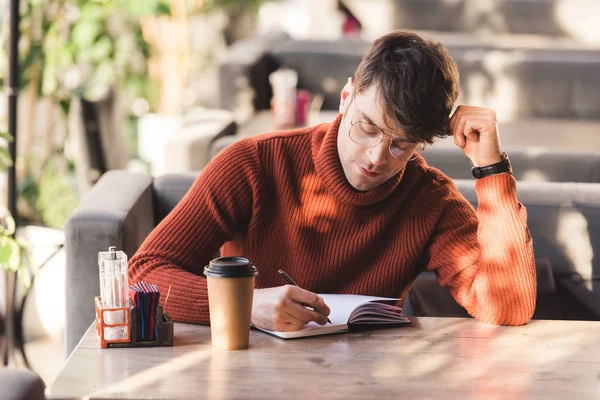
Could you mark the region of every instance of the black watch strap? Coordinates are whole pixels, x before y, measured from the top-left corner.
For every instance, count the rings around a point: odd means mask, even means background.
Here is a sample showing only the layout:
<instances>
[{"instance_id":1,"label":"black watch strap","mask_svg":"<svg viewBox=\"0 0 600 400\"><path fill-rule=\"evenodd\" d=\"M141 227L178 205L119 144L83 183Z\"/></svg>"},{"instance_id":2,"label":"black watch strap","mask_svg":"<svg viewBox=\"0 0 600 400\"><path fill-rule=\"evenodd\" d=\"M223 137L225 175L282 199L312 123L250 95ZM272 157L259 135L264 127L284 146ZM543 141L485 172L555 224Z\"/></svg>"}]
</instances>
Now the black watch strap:
<instances>
[{"instance_id":1,"label":"black watch strap","mask_svg":"<svg viewBox=\"0 0 600 400\"><path fill-rule=\"evenodd\" d=\"M488 176L507 172L512 173L511 165L507 154L503 152L501 155L503 159L499 162L488 166L478 167L472 167L471 170L474 177L476 179L482 178Z\"/></svg>"}]
</instances>

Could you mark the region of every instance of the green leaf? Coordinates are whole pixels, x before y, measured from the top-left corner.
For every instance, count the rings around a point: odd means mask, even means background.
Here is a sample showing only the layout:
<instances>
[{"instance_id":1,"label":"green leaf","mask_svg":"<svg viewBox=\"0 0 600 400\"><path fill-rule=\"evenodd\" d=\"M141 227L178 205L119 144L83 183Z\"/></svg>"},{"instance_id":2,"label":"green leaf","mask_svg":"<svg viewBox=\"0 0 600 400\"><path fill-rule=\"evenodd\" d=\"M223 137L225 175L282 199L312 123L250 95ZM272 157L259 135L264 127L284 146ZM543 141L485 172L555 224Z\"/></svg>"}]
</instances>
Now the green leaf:
<instances>
[{"instance_id":1,"label":"green leaf","mask_svg":"<svg viewBox=\"0 0 600 400\"><path fill-rule=\"evenodd\" d=\"M19 87L21 90L25 90L29 85L31 81L31 79L30 78L23 75L21 75L20 78Z\"/></svg>"},{"instance_id":2,"label":"green leaf","mask_svg":"<svg viewBox=\"0 0 600 400\"><path fill-rule=\"evenodd\" d=\"M99 88L102 88L107 85L113 84L116 80L115 66L111 63L107 61L100 64L96 69L86 88L86 96L93 98L98 94L94 92Z\"/></svg>"},{"instance_id":3,"label":"green leaf","mask_svg":"<svg viewBox=\"0 0 600 400\"><path fill-rule=\"evenodd\" d=\"M20 248L17 243L12 237L8 236L4 236L0 238L0 265L3 269L14 272L17 272L21 263L21 259Z\"/></svg>"},{"instance_id":4,"label":"green leaf","mask_svg":"<svg viewBox=\"0 0 600 400\"><path fill-rule=\"evenodd\" d=\"M2 138L9 142L12 142L14 139L12 135L7 132L1 131L0 132L0 138Z\"/></svg>"},{"instance_id":5,"label":"green leaf","mask_svg":"<svg viewBox=\"0 0 600 400\"><path fill-rule=\"evenodd\" d=\"M31 48L27 53L24 58L20 63L20 67L21 71L25 71L29 69L36 59L38 55L37 53L36 55L36 48ZM21 74L24 75L26 74Z\"/></svg>"},{"instance_id":6,"label":"green leaf","mask_svg":"<svg viewBox=\"0 0 600 400\"><path fill-rule=\"evenodd\" d=\"M92 46L95 41L101 30L101 26L98 22L92 21L82 20L76 24L72 31L72 40L79 48L83 49Z\"/></svg>"},{"instance_id":7,"label":"green leaf","mask_svg":"<svg viewBox=\"0 0 600 400\"><path fill-rule=\"evenodd\" d=\"M21 248L21 253L26 265L27 265L33 274L36 275L39 271L39 266L34 262L29 244L25 238L21 237L17 237L16 240Z\"/></svg>"},{"instance_id":8,"label":"green leaf","mask_svg":"<svg viewBox=\"0 0 600 400\"><path fill-rule=\"evenodd\" d=\"M41 90L41 96L49 96L55 93L59 89L58 81L56 78L56 68L48 66L50 67L44 69L43 74L43 78L41 81L42 85Z\"/></svg>"},{"instance_id":9,"label":"green leaf","mask_svg":"<svg viewBox=\"0 0 600 400\"><path fill-rule=\"evenodd\" d=\"M0 269L8 270L8 259L10 258L10 254L12 250L12 248L9 243L10 239L11 238L7 236L3 236L1 237L0 238Z\"/></svg>"},{"instance_id":10,"label":"green leaf","mask_svg":"<svg viewBox=\"0 0 600 400\"><path fill-rule=\"evenodd\" d=\"M19 279L19 280L26 292L26 293L30 291L32 280L32 275L29 269L24 266L23 267L18 269L17 271L17 275Z\"/></svg>"},{"instance_id":11,"label":"green leaf","mask_svg":"<svg viewBox=\"0 0 600 400\"><path fill-rule=\"evenodd\" d=\"M68 116L70 108L70 105L71 103L69 99L62 99L61 101L60 99L59 105L65 116Z\"/></svg>"},{"instance_id":12,"label":"green leaf","mask_svg":"<svg viewBox=\"0 0 600 400\"><path fill-rule=\"evenodd\" d=\"M6 169L6 167L14 165L13 164L12 158L7 147L0 146L0 162L1 168Z\"/></svg>"},{"instance_id":13,"label":"green leaf","mask_svg":"<svg viewBox=\"0 0 600 400\"><path fill-rule=\"evenodd\" d=\"M93 20L100 21L106 17L106 10L105 12L106 6L89 1L81 8L81 20Z\"/></svg>"},{"instance_id":14,"label":"green leaf","mask_svg":"<svg viewBox=\"0 0 600 400\"><path fill-rule=\"evenodd\" d=\"M16 225L14 219L7 208L4 206L0 206L0 215L2 219L2 223L0 225L0 234L11 237L15 232Z\"/></svg>"},{"instance_id":15,"label":"green leaf","mask_svg":"<svg viewBox=\"0 0 600 400\"><path fill-rule=\"evenodd\" d=\"M33 78L34 72L42 68L43 68L44 52L41 43L34 43L29 50L20 65L20 86L21 90L25 89L29 84Z\"/></svg>"},{"instance_id":16,"label":"green leaf","mask_svg":"<svg viewBox=\"0 0 600 400\"><path fill-rule=\"evenodd\" d=\"M70 48L67 44L58 48L55 55L56 63L60 66L67 67L65 66L70 66L74 64L74 58Z\"/></svg>"},{"instance_id":17,"label":"green leaf","mask_svg":"<svg viewBox=\"0 0 600 400\"><path fill-rule=\"evenodd\" d=\"M156 2L156 0L147 0L145 1L134 0L126 2L122 5L128 12L137 17L144 17L153 15L154 10Z\"/></svg>"},{"instance_id":18,"label":"green leaf","mask_svg":"<svg viewBox=\"0 0 600 400\"><path fill-rule=\"evenodd\" d=\"M169 2L163 1L158 1L155 6L153 11L155 16L170 16L171 14L171 10Z\"/></svg>"},{"instance_id":19,"label":"green leaf","mask_svg":"<svg viewBox=\"0 0 600 400\"><path fill-rule=\"evenodd\" d=\"M123 1L120 5L125 11L133 16L137 18L154 16L171 15L171 9L169 1L161 0L147 0L143 1L137 0L131 0L127 1Z\"/></svg>"},{"instance_id":20,"label":"green leaf","mask_svg":"<svg viewBox=\"0 0 600 400\"><path fill-rule=\"evenodd\" d=\"M40 195L37 202L37 208L42 211L43 220L46 225L56 228L62 229L68 217L78 205L79 201L75 188L71 183L70 178L63 173L58 173L59 169L54 161L52 160L45 165L40 183ZM55 201L58 197L62 200L59 202Z\"/></svg>"},{"instance_id":21,"label":"green leaf","mask_svg":"<svg viewBox=\"0 0 600 400\"><path fill-rule=\"evenodd\" d=\"M10 243L11 248L12 246L12 251L8 261L8 265L10 270L14 272L18 271L21 265L21 249L20 247L14 239Z\"/></svg>"},{"instance_id":22,"label":"green leaf","mask_svg":"<svg viewBox=\"0 0 600 400\"><path fill-rule=\"evenodd\" d=\"M34 178L29 174L22 179L19 185L19 196L25 200L30 204L35 204L39 195L39 189L38 184Z\"/></svg>"},{"instance_id":23,"label":"green leaf","mask_svg":"<svg viewBox=\"0 0 600 400\"><path fill-rule=\"evenodd\" d=\"M95 43L91 49L91 57L93 61L100 62L109 59L113 50L112 40L107 36L103 36Z\"/></svg>"}]
</instances>

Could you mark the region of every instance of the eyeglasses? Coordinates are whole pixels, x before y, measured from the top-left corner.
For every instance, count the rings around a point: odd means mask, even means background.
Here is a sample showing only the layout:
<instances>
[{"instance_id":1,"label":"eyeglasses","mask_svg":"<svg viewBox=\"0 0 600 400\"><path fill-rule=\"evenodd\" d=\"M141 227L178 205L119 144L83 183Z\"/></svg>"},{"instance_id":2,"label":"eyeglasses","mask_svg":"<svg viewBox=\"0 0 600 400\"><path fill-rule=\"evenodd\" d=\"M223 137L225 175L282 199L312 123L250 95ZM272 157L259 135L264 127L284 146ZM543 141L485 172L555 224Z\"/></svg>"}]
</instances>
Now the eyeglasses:
<instances>
[{"instance_id":1,"label":"eyeglasses","mask_svg":"<svg viewBox=\"0 0 600 400\"><path fill-rule=\"evenodd\" d=\"M421 153L425 147L425 143L413 140L403 137L395 137L385 133L381 129L374 125L365 121L351 121L349 132L349 136L352 141L359 145L367 147L374 147L380 144L384 139L384 137L388 137L390 141L388 149L390 153L394 158L405 161L411 161L415 159L415 155ZM354 94L351 100L354 101ZM355 112L356 115L356 107Z\"/></svg>"}]
</instances>

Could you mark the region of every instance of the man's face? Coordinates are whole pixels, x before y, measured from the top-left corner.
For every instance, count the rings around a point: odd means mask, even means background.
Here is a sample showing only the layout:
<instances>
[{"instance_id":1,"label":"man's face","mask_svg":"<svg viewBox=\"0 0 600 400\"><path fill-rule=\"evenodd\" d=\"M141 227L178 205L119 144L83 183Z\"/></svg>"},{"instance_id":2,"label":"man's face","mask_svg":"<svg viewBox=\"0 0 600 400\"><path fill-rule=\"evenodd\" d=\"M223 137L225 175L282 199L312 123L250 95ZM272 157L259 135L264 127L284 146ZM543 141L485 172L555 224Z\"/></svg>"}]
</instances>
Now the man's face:
<instances>
[{"instance_id":1,"label":"man's face","mask_svg":"<svg viewBox=\"0 0 600 400\"><path fill-rule=\"evenodd\" d=\"M401 171L407 163L406 159L398 159L392 156L389 150L391 137L404 137L404 134L382 110L378 97L377 88L373 85L361 93L353 95L354 87L350 81L343 89L340 111L343 115L338 134L337 145L340 159L346 178L352 187L360 191L367 191L375 188ZM360 145L351 139L349 132L353 122L367 122L380 128L386 135L380 143L371 147Z\"/></svg>"}]
</instances>

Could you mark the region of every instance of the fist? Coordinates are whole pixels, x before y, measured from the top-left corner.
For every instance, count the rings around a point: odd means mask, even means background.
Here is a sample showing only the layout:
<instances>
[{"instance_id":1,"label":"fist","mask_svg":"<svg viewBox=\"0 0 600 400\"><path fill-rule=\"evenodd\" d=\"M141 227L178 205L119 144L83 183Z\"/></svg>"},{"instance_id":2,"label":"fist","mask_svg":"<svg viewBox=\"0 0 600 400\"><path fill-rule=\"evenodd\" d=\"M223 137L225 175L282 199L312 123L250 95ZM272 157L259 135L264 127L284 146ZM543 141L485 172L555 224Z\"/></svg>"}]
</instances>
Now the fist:
<instances>
[{"instance_id":1,"label":"fist","mask_svg":"<svg viewBox=\"0 0 600 400\"><path fill-rule=\"evenodd\" d=\"M460 105L456 110L449 123L450 128L450 132L454 139L454 143L458 146L471 161L472 164L477 167L490 165L502 161L500 145L499 132L495 111L491 109Z\"/></svg>"}]
</instances>

